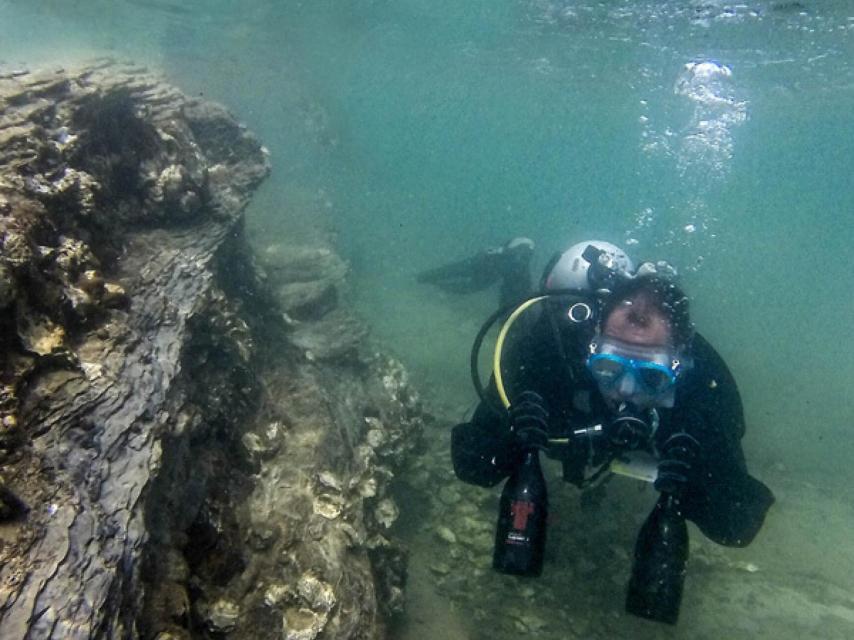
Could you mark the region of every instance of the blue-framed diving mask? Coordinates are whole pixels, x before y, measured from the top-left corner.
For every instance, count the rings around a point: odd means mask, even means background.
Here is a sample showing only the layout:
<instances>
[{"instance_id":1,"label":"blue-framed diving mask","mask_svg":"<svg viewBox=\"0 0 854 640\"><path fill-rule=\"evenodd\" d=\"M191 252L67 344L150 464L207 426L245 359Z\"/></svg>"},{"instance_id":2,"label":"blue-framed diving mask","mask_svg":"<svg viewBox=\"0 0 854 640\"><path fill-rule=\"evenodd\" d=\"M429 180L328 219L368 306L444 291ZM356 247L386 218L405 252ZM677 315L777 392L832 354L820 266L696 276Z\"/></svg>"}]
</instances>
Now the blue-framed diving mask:
<instances>
[{"instance_id":1,"label":"blue-framed diving mask","mask_svg":"<svg viewBox=\"0 0 854 640\"><path fill-rule=\"evenodd\" d=\"M624 342L609 336L597 335L590 344L590 352L586 362L587 368L605 396L620 401L630 401L641 406L672 407L675 399L675 386L684 368L681 358L666 347L648 347Z\"/></svg>"}]
</instances>

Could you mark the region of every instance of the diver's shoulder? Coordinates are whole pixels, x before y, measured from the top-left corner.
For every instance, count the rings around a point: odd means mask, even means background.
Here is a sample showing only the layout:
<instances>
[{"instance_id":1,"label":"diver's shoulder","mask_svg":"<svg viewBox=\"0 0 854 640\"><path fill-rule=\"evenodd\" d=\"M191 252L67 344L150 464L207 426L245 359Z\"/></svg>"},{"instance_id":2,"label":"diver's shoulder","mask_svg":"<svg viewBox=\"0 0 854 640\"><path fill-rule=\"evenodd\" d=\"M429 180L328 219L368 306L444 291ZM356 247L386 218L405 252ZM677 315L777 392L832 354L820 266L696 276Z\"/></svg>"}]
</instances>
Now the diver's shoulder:
<instances>
[{"instance_id":1,"label":"diver's shoulder","mask_svg":"<svg viewBox=\"0 0 854 640\"><path fill-rule=\"evenodd\" d=\"M697 394L706 395L710 392L722 399L727 398L736 402L739 394L736 381L729 367L723 358L710 341L698 332L694 334L690 354L690 366L686 379L686 387L689 395Z\"/></svg>"},{"instance_id":2,"label":"diver's shoulder","mask_svg":"<svg viewBox=\"0 0 854 640\"><path fill-rule=\"evenodd\" d=\"M704 337L701 333L696 332L693 337L691 345L690 354L695 366L719 368L728 368L723 358L709 340Z\"/></svg>"}]
</instances>

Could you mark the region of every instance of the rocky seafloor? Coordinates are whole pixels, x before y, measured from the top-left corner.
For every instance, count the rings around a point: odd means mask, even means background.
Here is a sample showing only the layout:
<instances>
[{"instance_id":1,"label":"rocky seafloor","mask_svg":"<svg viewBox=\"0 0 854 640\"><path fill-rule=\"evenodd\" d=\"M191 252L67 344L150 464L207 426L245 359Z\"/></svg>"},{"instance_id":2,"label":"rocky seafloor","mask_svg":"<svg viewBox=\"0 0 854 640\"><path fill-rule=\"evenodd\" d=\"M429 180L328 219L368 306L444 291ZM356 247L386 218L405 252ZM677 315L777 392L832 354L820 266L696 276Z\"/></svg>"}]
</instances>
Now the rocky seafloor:
<instances>
[{"instance_id":1,"label":"rocky seafloor","mask_svg":"<svg viewBox=\"0 0 854 640\"><path fill-rule=\"evenodd\" d=\"M3 638L382 638L388 617L402 608L406 553L388 532L399 513L388 487L408 452L416 445L425 419L402 365L377 350L339 296L348 269L330 246L291 244L286 237L255 256L245 240L243 214L253 192L270 170L266 149L222 107L188 97L144 70L108 62L77 69L0 75L0 315L2 325L0 421L0 633Z\"/></svg>"}]
</instances>

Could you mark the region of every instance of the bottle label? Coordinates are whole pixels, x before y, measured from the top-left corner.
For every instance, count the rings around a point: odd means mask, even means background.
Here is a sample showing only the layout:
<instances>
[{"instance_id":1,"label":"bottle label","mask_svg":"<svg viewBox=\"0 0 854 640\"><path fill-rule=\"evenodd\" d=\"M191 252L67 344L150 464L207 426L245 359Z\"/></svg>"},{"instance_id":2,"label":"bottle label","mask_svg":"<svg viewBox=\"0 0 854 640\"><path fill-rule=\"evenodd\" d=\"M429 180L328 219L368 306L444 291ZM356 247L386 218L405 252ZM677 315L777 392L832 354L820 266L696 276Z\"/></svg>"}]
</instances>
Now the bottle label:
<instances>
[{"instance_id":1,"label":"bottle label","mask_svg":"<svg viewBox=\"0 0 854 640\"><path fill-rule=\"evenodd\" d=\"M527 501L513 501L511 504L511 512L513 516L513 522L512 526L515 531L526 531L529 516L533 514L535 510L535 506L534 503Z\"/></svg>"},{"instance_id":2,"label":"bottle label","mask_svg":"<svg viewBox=\"0 0 854 640\"><path fill-rule=\"evenodd\" d=\"M520 532L514 531L509 531L506 537L506 544L523 545L527 545L530 541L529 537Z\"/></svg>"}]
</instances>

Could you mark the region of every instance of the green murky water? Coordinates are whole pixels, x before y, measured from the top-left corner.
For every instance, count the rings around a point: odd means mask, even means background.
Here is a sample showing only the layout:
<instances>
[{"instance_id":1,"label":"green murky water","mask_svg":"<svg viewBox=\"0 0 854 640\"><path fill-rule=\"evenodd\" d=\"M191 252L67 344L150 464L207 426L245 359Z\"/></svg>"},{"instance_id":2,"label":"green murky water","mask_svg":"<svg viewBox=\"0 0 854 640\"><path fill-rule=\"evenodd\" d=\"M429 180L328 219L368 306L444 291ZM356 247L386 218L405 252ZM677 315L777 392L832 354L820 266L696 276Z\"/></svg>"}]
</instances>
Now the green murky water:
<instances>
[{"instance_id":1,"label":"green murky water","mask_svg":"<svg viewBox=\"0 0 854 640\"><path fill-rule=\"evenodd\" d=\"M414 285L412 273L522 233L536 240L541 263L557 248L594 235L625 245L637 258L666 258L682 268L698 326L726 357L739 381L749 421L745 447L753 469L777 491L780 501L754 546L727 559L759 566L758 604L744 605L742 592L721 593L718 612L697 613L693 627L665 630L620 626L589 630L588 637L766 637L852 637L854 622L854 582L845 567L854 566L854 546L846 535L854 520L851 503L854 354L850 339L854 194L854 6L843 0L798 2L494 0L331 0L268 2L145 0L0 2L0 68L64 63L101 54L147 62L187 90L224 102L261 136L273 155L274 171L250 211L250 225L256 236L310 239L316 233L332 234L352 266L353 300L379 336L411 367L429 398L445 416L461 412L474 400L467 386L467 352L471 338L495 301L487 297L449 298ZM399 630L404 637L480 637L464 622L470 615L432 589L415 556L414 622ZM583 544L576 553L596 553Z\"/></svg>"}]
</instances>

